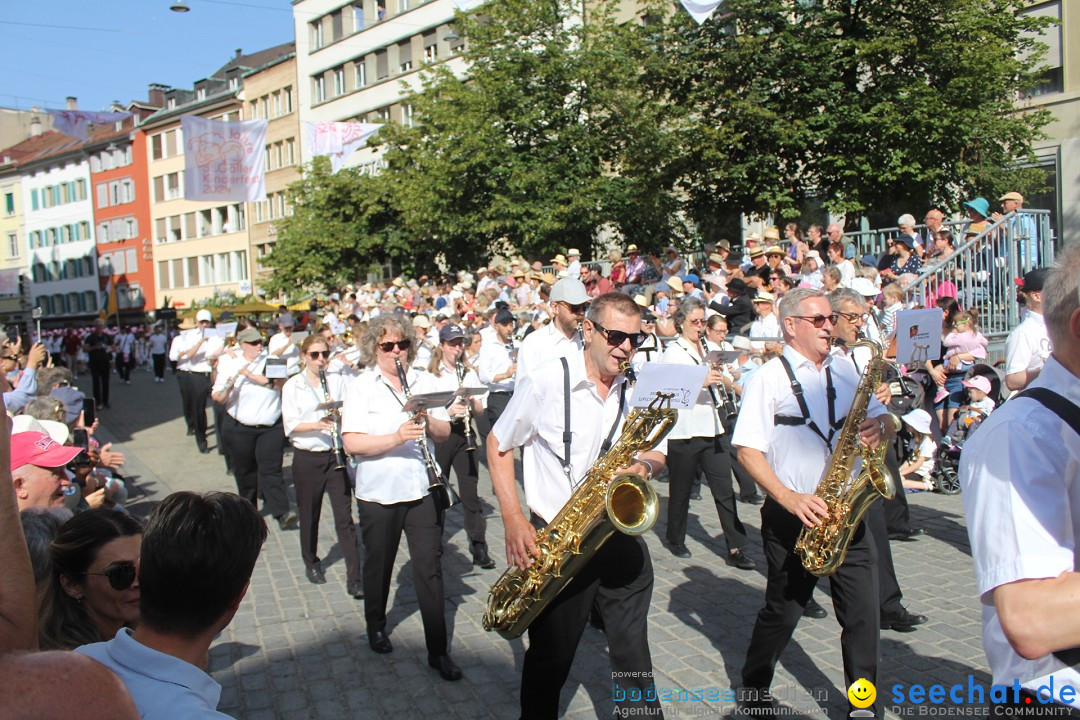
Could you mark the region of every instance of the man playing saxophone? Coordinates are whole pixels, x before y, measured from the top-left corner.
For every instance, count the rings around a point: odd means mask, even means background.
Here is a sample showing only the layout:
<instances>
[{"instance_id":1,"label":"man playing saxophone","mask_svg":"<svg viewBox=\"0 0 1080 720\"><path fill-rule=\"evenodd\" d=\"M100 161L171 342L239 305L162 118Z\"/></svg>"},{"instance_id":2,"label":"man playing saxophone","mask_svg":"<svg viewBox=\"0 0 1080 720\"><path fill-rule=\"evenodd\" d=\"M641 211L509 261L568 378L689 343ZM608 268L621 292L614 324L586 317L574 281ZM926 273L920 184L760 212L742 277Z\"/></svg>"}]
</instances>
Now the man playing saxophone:
<instances>
[{"instance_id":1,"label":"man playing saxophone","mask_svg":"<svg viewBox=\"0 0 1080 720\"><path fill-rule=\"evenodd\" d=\"M525 569L538 557L535 531L554 519L591 467L618 437L629 410L630 388L620 368L643 342L640 310L630 297L616 292L594 298L583 323L584 349L536 368L523 378L487 441L488 461L506 532L508 562ZM647 689L653 686L651 657L647 637L647 620L653 585L653 571L647 546L641 538L615 532L529 626L529 647L522 666L521 718L554 718L558 716L560 691L566 680L595 598L606 626L613 677L622 689ZM666 443L661 441L654 450L639 454L626 470L650 479L665 466ZM524 513L518 500L513 450L523 446L524 491L532 519ZM648 704L653 717L660 717L660 706L654 701L631 703L636 709Z\"/></svg>"},{"instance_id":2,"label":"man playing saxophone","mask_svg":"<svg viewBox=\"0 0 1080 720\"><path fill-rule=\"evenodd\" d=\"M781 356L766 363L747 381L732 442L740 461L768 496L761 509L763 547L768 566L765 605L758 613L742 674L739 702L749 714L767 713L774 705L769 692L777 661L790 639L819 578L805 570L794 548L803 526L813 528L829 520L826 502L814 493L835 452L854 452L855 448L837 448L849 409L853 407L860 378L853 363L838 361L830 352L830 334L836 319L827 297L818 290L794 289L780 303L780 324L786 345ZM855 530L844 562L829 580L839 623L844 629L841 638L846 688L862 677L876 684L879 655L879 590L875 546L862 523ZM894 422L877 398L872 395L864 399L867 413L857 429L858 440L872 447L895 434ZM881 706L875 705L875 715L881 717Z\"/></svg>"}]
</instances>

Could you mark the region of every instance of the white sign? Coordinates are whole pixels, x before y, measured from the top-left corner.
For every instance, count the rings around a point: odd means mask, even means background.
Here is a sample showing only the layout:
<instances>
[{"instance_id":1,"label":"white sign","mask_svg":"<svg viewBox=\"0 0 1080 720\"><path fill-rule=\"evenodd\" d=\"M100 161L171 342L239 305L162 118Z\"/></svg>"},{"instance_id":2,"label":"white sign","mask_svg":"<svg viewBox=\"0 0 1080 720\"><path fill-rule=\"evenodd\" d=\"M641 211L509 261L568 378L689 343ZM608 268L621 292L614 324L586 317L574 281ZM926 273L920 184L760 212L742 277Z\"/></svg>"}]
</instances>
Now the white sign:
<instances>
[{"instance_id":1,"label":"white sign","mask_svg":"<svg viewBox=\"0 0 1080 720\"><path fill-rule=\"evenodd\" d=\"M268 120L225 122L190 116L181 116L181 124L185 145L185 199L192 200L260 201L266 199L265 180L265 145Z\"/></svg>"},{"instance_id":2,"label":"white sign","mask_svg":"<svg viewBox=\"0 0 1080 720\"><path fill-rule=\"evenodd\" d=\"M912 366L920 366L928 360L934 360L940 357L943 321L943 311L939 308L929 309L905 310L898 312L896 317L897 363Z\"/></svg>"},{"instance_id":3,"label":"white sign","mask_svg":"<svg viewBox=\"0 0 1080 720\"><path fill-rule=\"evenodd\" d=\"M238 283L238 292L242 294L251 294L252 290L252 285L251 280L240 280Z\"/></svg>"},{"instance_id":4,"label":"white sign","mask_svg":"<svg viewBox=\"0 0 1080 720\"><path fill-rule=\"evenodd\" d=\"M637 379L629 405L633 407L645 407L655 400L657 393L669 397L671 409L691 409L699 396L709 370L707 365L686 365L670 363L646 362L637 373Z\"/></svg>"}]
</instances>

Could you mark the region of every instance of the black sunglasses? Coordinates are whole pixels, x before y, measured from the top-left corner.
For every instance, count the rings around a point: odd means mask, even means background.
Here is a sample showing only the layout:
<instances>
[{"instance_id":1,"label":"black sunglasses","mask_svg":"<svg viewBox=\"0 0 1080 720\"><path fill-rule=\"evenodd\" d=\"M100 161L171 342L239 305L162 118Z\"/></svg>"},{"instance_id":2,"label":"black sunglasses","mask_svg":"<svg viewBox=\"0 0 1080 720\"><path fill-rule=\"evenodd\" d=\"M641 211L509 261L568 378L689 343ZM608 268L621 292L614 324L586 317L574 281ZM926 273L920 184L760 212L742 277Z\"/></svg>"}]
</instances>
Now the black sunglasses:
<instances>
[{"instance_id":1,"label":"black sunglasses","mask_svg":"<svg viewBox=\"0 0 1080 720\"><path fill-rule=\"evenodd\" d=\"M574 304L563 302L564 305L574 314L582 314L586 311L588 307L588 303Z\"/></svg>"},{"instance_id":2,"label":"black sunglasses","mask_svg":"<svg viewBox=\"0 0 1080 720\"><path fill-rule=\"evenodd\" d=\"M307 353L309 358L313 359L324 358L329 358L332 351L326 350L324 351L312 351Z\"/></svg>"},{"instance_id":3,"label":"black sunglasses","mask_svg":"<svg viewBox=\"0 0 1080 720\"><path fill-rule=\"evenodd\" d=\"M103 576L107 578L110 585L113 589L118 591L125 590L131 587L137 575L137 571L134 563L119 563L109 567L105 571L96 573L90 572L84 573L87 575L94 575Z\"/></svg>"},{"instance_id":4,"label":"black sunglasses","mask_svg":"<svg viewBox=\"0 0 1080 720\"><path fill-rule=\"evenodd\" d=\"M831 325L835 325L838 319L838 314L833 314L828 316L821 315L809 316L791 316L795 318L805 320L812 323L815 328L822 328L828 321Z\"/></svg>"},{"instance_id":5,"label":"black sunglasses","mask_svg":"<svg viewBox=\"0 0 1080 720\"><path fill-rule=\"evenodd\" d=\"M406 339L395 342L383 342L377 344L378 348L384 352L388 353L392 351L395 346L401 351L408 350L412 344L413 341Z\"/></svg>"},{"instance_id":6,"label":"black sunglasses","mask_svg":"<svg viewBox=\"0 0 1080 720\"><path fill-rule=\"evenodd\" d=\"M605 336L609 346L616 347L620 346L629 339L632 348L637 349L642 345L648 336L645 332L628 333L618 330L609 330L605 328L596 321L592 321L593 326Z\"/></svg>"},{"instance_id":7,"label":"black sunglasses","mask_svg":"<svg viewBox=\"0 0 1080 720\"><path fill-rule=\"evenodd\" d=\"M838 312L833 315L834 318L842 317L850 323L854 323L865 317L861 314L855 313ZM835 325L835 319L834 322Z\"/></svg>"},{"instance_id":8,"label":"black sunglasses","mask_svg":"<svg viewBox=\"0 0 1080 720\"><path fill-rule=\"evenodd\" d=\"M260 339L261 340L251 341L243 341L244 344L257 345L264 345L264 340Z\"/></svg>"}]
</instances>

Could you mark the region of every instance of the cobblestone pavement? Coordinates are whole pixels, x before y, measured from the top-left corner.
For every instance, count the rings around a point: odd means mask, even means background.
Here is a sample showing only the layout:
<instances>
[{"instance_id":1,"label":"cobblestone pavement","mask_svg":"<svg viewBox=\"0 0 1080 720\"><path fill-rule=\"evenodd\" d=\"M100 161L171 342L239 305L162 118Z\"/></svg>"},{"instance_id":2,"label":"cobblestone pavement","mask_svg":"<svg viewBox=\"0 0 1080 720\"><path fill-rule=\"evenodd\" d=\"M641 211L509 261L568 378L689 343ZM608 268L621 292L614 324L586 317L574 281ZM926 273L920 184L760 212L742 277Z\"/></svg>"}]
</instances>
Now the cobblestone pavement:
<instances>
[{"instance_id":1,"label":"cobblestone pavement","mask_svg":"<svg viewBox=\"0 0 1080 720\"><path fill-rule=\"evenodd\" d=\"M482 629L481 618L488 590L499 572L472 569L459 511L448 517L444 565L452 654L464 673L463 681L447 684L429 669L406 547L399 552L388 624L395 649L391 655L376 655L367 647L361 603L346 595L344 565L335 543L329 509L325 506L320 545L329 582L318 587L305 581L296 532L280 532L274 522L239 614L210 650L210 672L223 687L220 710L250 720L308 718L389 717L515 718L524 640L509 642ZM675 559L661 545L663 519L647 537L655 568L655 589L649 623L657 687L701 692L701 698L664 702L665 716L724 717L733 707L722 698L741 668L754 618L763 601L764 578L757 507L738 505L752 543L748 553L760 563L759 571L739 571L723 563L721 529L706 488L704 500L692 502L688 542L693 558ZM877 693L888 701L893 683L966 683L970 673L976 683L990 683L980 640L980 618L960 498L918 493L909 497L913 524L927 531L917 542L893 542L895 562L908 609L929 615L931 621L910 634L882 631L883 657ZM175 377L156 385L149 373L138 371L131 386L113 381L112 408L101 411L102 437L128 453L127 473L138 488L128 506L139 515L147 513L155 501L176 490L235 490L218 454L200 455L185 432ZM781 660L774 689L796 717L845 717L847 711L837 624L826 591L815 595L830 612L828 620L803 619ZM568 718L609 717L613 711L612 682L603 633L587 628L562 697L563 713ZM481 493L489 508L488 536L495 558L502 561L502 529L487 473L481 476ZM664 504L668 488L661 482L657 488ZM89 393L89 378L83 377L79 385Z\"/></svg>"}]
</instances>

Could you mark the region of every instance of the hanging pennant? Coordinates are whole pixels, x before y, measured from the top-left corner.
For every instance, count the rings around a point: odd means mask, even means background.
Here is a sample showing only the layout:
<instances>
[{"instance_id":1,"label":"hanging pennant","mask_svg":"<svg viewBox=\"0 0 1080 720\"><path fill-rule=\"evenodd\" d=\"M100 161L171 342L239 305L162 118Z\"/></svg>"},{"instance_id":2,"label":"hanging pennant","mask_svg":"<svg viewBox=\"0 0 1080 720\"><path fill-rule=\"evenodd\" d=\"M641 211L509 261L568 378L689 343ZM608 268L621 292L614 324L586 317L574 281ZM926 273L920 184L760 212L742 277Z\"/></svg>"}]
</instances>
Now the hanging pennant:
<instances>
[{"instance_id":1,"label":"hanging pennant","mask_svg":"<svg viewBox=\"0 0 1080 720\"><path fill-rule=\"evenodd\" d=\"M181 116L181 125L185 148L185 198L191 200L261 201L266 199L265 180L265 146L268 120L225 122L192 116Z\"/></svg>"},{"instance_id":2,"label":"hanging pennant","mask_svg":"<svg viewBox=\"0 0 1080 720\"><path fill-rule=\"evenodd\" d=\"M307 144L312 156L329 156L333 173L337 173L344 165L347 159L381 128L383 124L338 122L304 122Z\"/></svg>"},{"instance_id":3,"label":"hanging pennant","mask_svg":"<svg viewBox=\"0 0 1080 720\"><path fill-rule=\"evenodd\" d=\"M723 4L724 0L681 0L682 5L698 24L702 24L709 19L719 6Z\"/></svg>"},{"instance_id":4,"label":"hanging pennant","mask_svg":"<svg viewBox=\"0 0 1080 720\"><path fill-rule=\"evenodd\" d=\"M101 125L117 123L132 117L134 113L126 112L99 112L68 110L56 110L48 109L48 113L53 119L53 128L61 133L84 141L88 139L89 130L91 125Z\"/></svg>"}]
</instances>

